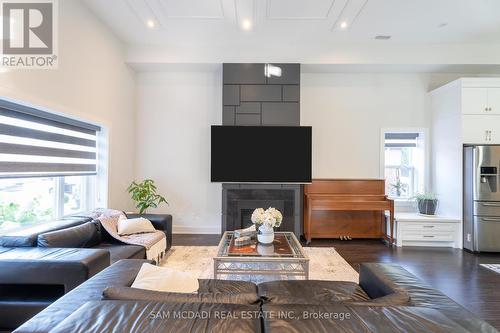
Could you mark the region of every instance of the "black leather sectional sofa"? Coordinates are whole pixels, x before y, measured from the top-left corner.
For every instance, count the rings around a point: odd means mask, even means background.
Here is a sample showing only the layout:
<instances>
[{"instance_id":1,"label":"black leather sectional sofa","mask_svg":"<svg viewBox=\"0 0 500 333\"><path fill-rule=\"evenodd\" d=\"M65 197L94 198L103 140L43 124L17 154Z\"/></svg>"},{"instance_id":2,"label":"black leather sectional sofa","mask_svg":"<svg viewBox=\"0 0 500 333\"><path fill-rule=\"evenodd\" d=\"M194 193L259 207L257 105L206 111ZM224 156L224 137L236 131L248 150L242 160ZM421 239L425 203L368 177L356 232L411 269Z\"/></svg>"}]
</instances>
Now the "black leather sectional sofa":
<instances>
[{"instance_id":1,"label":"black leather sectional sofa","mask_svg":"<svg viewBox=\"0 0 500 333\"><path fill-rule=\"evenodd\" d=\"M361 264L360 283L327 281L279 281L256 284L240 281L200 280L200 288L197 294L177 294L146 291L129 288L144 260L122 260L96 275L55 302L17 329L14 333L105 332L112 333L137 332L347 332L497 332L497 330L444 295L426 285L400 266L383 264Z\"/></svg>"},{"instance_id":2,"label":"black leather sectional sofa","mask_svg":"<svg viewBox=\"0 0 500 333\"><path fill-rule=\"evenodd\" d=\"M73 216L60 221L44 224L15 233L0 236L0 331L14 329L59 298L115 262L124 259L145 259L145 251L143 247L123 244L113 239L101 226L99 222L87 216ZM172 219L170 215L143 214L143 216L151 220L156 229L165 231L168 248L172 243ZM128 217L139 217L136 213Z\"/></svg>"}]
</instances>

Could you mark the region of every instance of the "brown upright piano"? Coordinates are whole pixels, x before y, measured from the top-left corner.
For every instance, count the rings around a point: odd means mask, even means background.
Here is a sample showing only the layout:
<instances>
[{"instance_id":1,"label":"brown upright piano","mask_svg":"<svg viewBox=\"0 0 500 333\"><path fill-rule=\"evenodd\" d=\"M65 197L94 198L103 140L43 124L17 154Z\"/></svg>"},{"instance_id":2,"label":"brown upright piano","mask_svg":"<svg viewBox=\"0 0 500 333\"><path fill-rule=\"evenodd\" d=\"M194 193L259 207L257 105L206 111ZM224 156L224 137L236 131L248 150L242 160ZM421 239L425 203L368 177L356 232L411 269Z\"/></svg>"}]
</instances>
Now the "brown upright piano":
<instances>
[{"instance_id":1,"label":"brown upright piano","mask_svg":"<svg viewBox=\"0 0 500 333\"><path fill-rule=\"evenodd\" d=\"M394 201L385 196L385 179L313 179L312 183L304 186L304 234L308 244L314 238L336 238L344 236L352 238L383 238L393 245L394 221ZM388 236L385 225L385 211L390 212L390 230Z\"/></svg>"}]
</instances>

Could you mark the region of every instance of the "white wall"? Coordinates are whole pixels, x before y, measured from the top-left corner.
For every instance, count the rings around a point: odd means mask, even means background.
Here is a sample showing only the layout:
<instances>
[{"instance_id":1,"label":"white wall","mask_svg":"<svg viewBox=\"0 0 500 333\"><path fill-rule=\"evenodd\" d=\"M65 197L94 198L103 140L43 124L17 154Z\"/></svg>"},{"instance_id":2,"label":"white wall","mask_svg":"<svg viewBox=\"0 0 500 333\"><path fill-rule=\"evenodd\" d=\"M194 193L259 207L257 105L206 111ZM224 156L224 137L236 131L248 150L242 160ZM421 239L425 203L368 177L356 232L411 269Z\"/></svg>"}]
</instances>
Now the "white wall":
<instances>
[{"instance_id":1,"label":"white wall","mask_svg":"<svg viewBox=\"0 0 500 333\"><path fill-rule=\"evenodd\" d=\"M221 226L221 184L210 184L210 125L222 124L222 89L221 66L214 70L200 71L183 69L178 71L142 73L138 75L137 147L136 162L138 179L151 178L157 182L159 189L166 197L171 206L163 206L153 211L173 214L174 232L203 233L219 233Z\"/></svg>"},{"instance_id":2,"label":"white wall","mask_svg":"<svg viewBox=\"0 0 500 333\"><path fill-rule=\"evenodd\" d=\"M124 45L78 0L59 1L59 68L55 70L12 70L0 73L0 97L4 97L80 118L85 120L99 123L108 127L110 150L109 171L108 206L126 210L133 208L126 189L134 176L135 132L134 124L135 104L135 74L124 62Z\"/></svg>"},{"instance_id":3,"label":"white wall","mask_svg":"<svg viewBox=\"0 0 500 333\"><path fill-rule=\"evenodd\" d=\"M313 126L313 178L380 178L380 143L381 128L402 127L430 127L430 98L428 92L431 88L460 76L456 74L433 75L422 73L394 74L370 73L303 73L301 77L301 124Z\"/></svg>"},{"instance_id":4,"label":"white wall","mask_svg":"<svg viewBox=\"0 0 500 333\"><path fill-rule=\"evenodd\" d=\"M461 105L461 86L459 82L454 82L438 89L434 91L430 94L431 98L432 148L432 184L433 190L440 199L438 209L438 213L449 216L461 218L463 213L462 209L463 191L462 177L463 173L463 159Z\"/></svg>"}]
</instances>

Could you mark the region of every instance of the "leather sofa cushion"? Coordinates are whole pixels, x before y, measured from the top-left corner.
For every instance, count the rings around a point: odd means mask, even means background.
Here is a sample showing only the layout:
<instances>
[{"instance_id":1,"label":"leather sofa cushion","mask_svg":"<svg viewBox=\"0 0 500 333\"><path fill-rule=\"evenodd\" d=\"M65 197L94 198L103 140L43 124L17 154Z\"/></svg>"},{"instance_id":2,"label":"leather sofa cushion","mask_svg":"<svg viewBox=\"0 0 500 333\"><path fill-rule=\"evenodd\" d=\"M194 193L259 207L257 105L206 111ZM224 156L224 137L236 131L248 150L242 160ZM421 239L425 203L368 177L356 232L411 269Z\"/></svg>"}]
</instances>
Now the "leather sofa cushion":
<instances>
[{"instance_id":1,"label":"leather sofa cushion","mask_svg":"<svg viewBox=\"0 0 500 333\"><path fill-rule=\"evenodd\" d=\"M108 251L90 249L60 248L18 247L12 248L0 248L0 329L12 330L20 325L63 295L108 266L110 262Z\"/></svg>"},{"instance_id":2,"label":"leather sofa cushion","mask_svg":"<svg viewBox=\"0 0 500 333\"><path fill-rule=\"evenodd\" d=\"M391 294L377 298L368 300L360 301L349 301L345 302L346 305L355 306L411 306L411 301L410 296L405 292L396 292Z\"/></svg>"},{"instance_id":3,"label":"leather sofa cushion","mask_svg":"<svg viewBox=\"0 0 500 333\"><path fill-rule=\"evenodd\" d=\"M421 280L400 266L393 264L371 263L362 263L360 266L360 285L368 294L374 298L381 297L394 292L405 292L410 296L411 305L418 307L424 307L438 310L450 319L458 323L463 327L473 332L499 332L490 325L442 293L437 290L432 288Z\"/></svg>"},{"instance_id":4,"label":"leather sofa cushion","mask_svg":"<svg viewBox=\"0 0 500 333\"><path fill-rule=\"evenodd\" d=\"M231 294L244 293L250 293L257 294L257 285L251 282L243 281L220 280L216 279L198 279L199 283L199 293L227 293Z\"/></svg>"},{"instance_id":5,"label":"leather sofa cushion","mask_svg":"<svg viewBox=\"0 0 500 333\"><path fill-rule=\"evenodd\" d=\"M348 306L338 303L327 305L287 305L286 309L283 305L265 304L263 310L267 315L264 319L263 327L265 332L293 332L310 333L349 332L398 333L402 332L423 333L433 332L438 333L470 333L477 332L468 330L435 309L412 307L384 307Z\"/></svg>"},{"instance_id":6,"label":"leather sofa cushion","mask_svg":"<svg viewBox=\"0 0 500 333\"><path fill-rule=\"evenodd\" d=\"M85 303L89 301L97 300L101 300L103 290L110 286L127 286L131 285L140 268L144 262L150 262L145 260L122 260L105 269L70 292L60 298L30 320L25 323L20 327L16 329L15 333L46 333L69 316ZM105 319L106 324L112 322ZM95 321L94 317L91 321Z\"/></svg>"},{"instance_id":7,"label":"leather sofa cushion","mask_svg":"<svg viewBox=\"0 0 500 333\"><path fill-rule=\"evenodd\" d=\"M141 246L135 245L131 245L120 243L102 243L92 248L96 249L100 249L107 250L110 254L111 264L123 259L145 259L146 255L145 248Z\"/></svg>"},{"instance_id":8,"label":"leather sofa cushion","mask_svg":"<svg viewBox=\"0 0 500 333\"><path fill-rule=\"evenodd\" d=\"M168 293L129 288L107 288L103 294L105 299L135 299L132 297L137 297L141 300L164 301L184 301L189 299L190 302L215 302L241 304L255 304L260 303L260 298L257 294L257 287L254 283L245 281L235 281L212 279L198 279L199 285L198 293L190 295L174 293ZM131 286L131 283L126 286L127 287Z\"/></svg>"},{"instance_id":9,"label":"leather sofa cushion","mask_svg":"<svg viewBox=\"0 0 500 333\"><path fill-rule=\"evenodd\" d=\"M263 298L265 302L269 302L275 304L324 304L345 301L368 301L370 298L359 285L353 282L336 281L302 280L290 280L288 281L275 281L260 283L258 286L258 294Z\"/></svg>"},{"instance_id":10,"label":"leather sofa cushion","mask_svg":"<svg viewBox=\"0 0 500 333\"><path fill-rule=\"evenodd\" d=\"M95 246L101 242L100 223L91 221L80 225L45 233L38 235L38 239L37 243L39 247L48 247L71 248L83 248Z\"/></svg>"},{"instance_id":11,"label":"leather sofa cushion","mask_svg":"<svg viewBox=\"0 0 500 333\"><path fill-rule=\"evenodd\" d=\"M153 332L157 333L174 332L220 332L257 333L261 332L261 321L257 315L248 315L256 312L255 307L230 304L196 303L187 304L183 303L107 301L88 302L50 331L52 333L94 333ZM173 318L176 314L181 318Z\"/></svg>"},{"instance_id":12,"label":"leather sofa cushion","mask_svg":"<svg viewBox=\"0 0 500 333\"><path fill-rule=\"evenodd\" d=\"M7 285L19 284L28 285L63 285L66 292L81 284L84 281L109 266L110 262L109 254L107 251L91 249L61 248L24 247L12 248L0 248L0 284Z\"/></svg>"},{"instance_id":13,"label":"leather sofa cushion","mask_svg":"<svg viewBox=\"0 0 500 333\"><path fill-rule=\"evenodd\" d=\"M82 224L92 220L90 218L82 217L72 217L50 222L43 223L36 225L0 236L0 246L7 247L33 247L37 246L37 239L39 234L66 228Z\"/></svg>"},{"instance_id":14,"label":"leather sofa cushion","mask_svg":"<svg viewBox=\"0 0 500 333\"><path fill-rule=\"evenodd\" d=\"M181 303L207 303L230 304L260 304L260 299L256 293L223 293L219 292L211 293L178 293L162 292L126 287L109 287L104 290L103 295L103 299L108 300L119 300L142 301L174 302Z\"/></svg>"}]
</instances>

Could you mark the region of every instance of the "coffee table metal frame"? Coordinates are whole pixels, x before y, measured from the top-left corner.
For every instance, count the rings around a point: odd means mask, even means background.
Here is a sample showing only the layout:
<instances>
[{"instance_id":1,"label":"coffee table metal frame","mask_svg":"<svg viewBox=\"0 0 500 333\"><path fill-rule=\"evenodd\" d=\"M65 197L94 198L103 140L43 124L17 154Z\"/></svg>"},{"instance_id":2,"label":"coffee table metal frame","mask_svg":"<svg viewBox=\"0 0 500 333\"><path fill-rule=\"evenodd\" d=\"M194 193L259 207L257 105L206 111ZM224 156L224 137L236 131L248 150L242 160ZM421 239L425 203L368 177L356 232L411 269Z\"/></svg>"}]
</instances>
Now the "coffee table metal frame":
<instances>
[{"instance_id":1,"label":"coffee table metal frame","mask_svg":"<svg viewBox=\"0 0 500 333\"><path fill-rule=\"evenodd\" d=\"M214 264L214 278L216 279L221 275L271 275L303 277L307 281L309 278L309 260L296 236L291 232L277 232L274 234L283 234L287 236L291 246L296 254L295 256L231 256L227 254L228 242L233 233L232 231L226 231L223 235L217 250L217 256L213 258Z\"/></svg>"}]
</instances>

